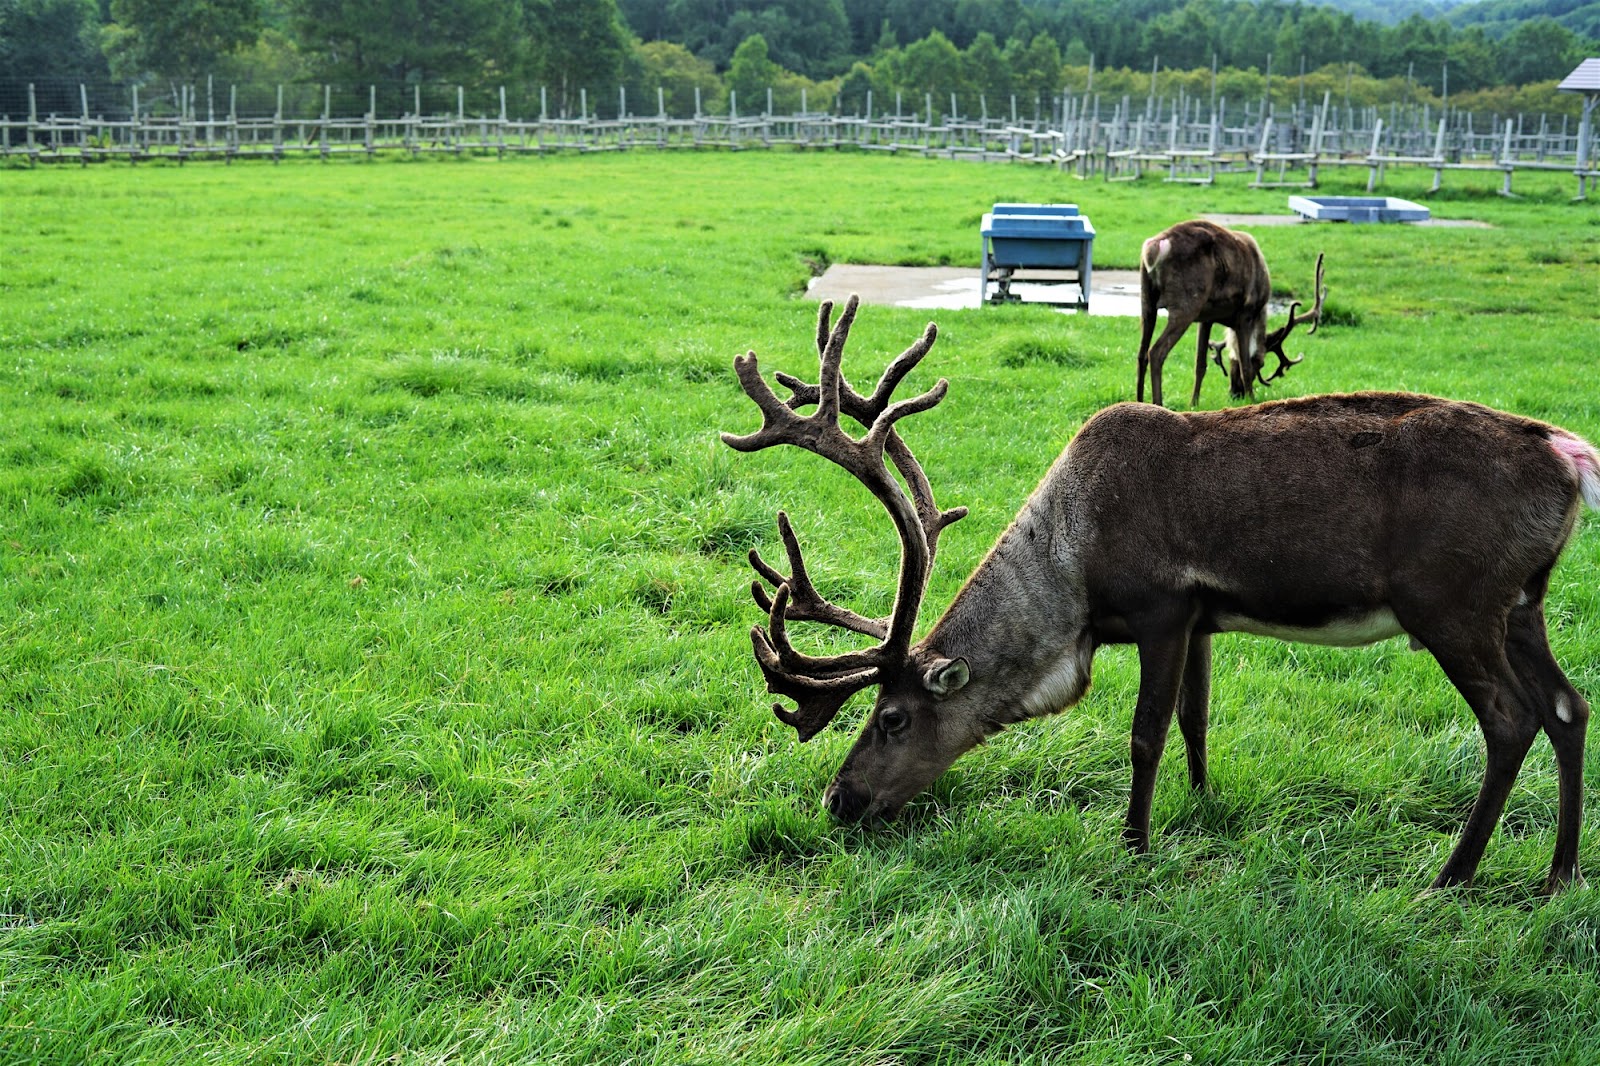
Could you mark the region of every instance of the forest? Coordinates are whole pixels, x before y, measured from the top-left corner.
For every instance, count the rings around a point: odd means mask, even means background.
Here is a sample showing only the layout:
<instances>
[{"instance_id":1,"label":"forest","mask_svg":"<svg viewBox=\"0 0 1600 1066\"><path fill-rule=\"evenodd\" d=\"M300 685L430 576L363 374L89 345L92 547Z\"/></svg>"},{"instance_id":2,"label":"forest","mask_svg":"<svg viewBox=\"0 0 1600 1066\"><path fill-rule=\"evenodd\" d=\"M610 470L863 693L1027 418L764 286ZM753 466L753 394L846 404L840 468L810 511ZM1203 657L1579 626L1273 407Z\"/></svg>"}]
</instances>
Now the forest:
<instances>
[{"instance_id":1,"label":"forest","mask_svg":"<svg viewBox=\"0 0 1600 1066\"><path fill-rule=\"evenodd\" d=\"M0 110L20 111L28 83L38 86L40 108L69 110L77 98L77 84L166 86L210 78L233 82L371 85L450 84L481 92L506 84L547 86L559 108L573 107L581 89L598 100L616 100L618 85L653 105L659 87L669 108L723 106L731 89L739 97L797 106L803 89L810 105L860 108L868 93L972 102L1016 96L1031 100L1064 90L1142 91L1153 68L1259 95L1290 91L1290 80L1315 74L1353 100L1375 102L1435 97L1497 109L1566 110L1577 102L1553 93L1553 84L1586 56L1600 54L1600 4L1558 0L1489 0L1454 5L1417 0L1399 6L1344 0L1336 6L1263 0L513 0L0 0ZM1406 17L1387 22L1371 16L1381 10Z\"/></svg>"}]
</instances>

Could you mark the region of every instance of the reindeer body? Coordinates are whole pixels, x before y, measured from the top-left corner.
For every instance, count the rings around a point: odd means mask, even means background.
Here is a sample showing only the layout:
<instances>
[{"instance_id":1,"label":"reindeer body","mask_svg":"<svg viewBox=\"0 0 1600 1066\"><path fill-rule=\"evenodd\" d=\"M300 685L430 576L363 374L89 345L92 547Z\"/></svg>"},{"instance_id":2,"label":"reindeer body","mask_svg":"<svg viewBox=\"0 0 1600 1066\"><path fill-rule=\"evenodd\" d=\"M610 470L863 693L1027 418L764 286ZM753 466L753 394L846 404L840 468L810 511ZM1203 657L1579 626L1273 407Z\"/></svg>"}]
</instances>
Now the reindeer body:
<instances>
[{"instance_id":1,"label":"reindeer body","mask_svg":"<svg viewBox=\"0 0 1600 1066\"><path fill-rule=\"evenodd\" d=\"M809 586L792 533L783 522L796 578L756 566L779 590L769 605L770 629L752 634L770 689L801 700L799 714L782 713L807 739L827 723L850 692L875 682L880 688L871 716L824 796L827 807L843 821L892 816L967 750L1008 724L1064 710L1088 691L1093 654L1102 643L1134 643L1141 663L1131 746L1133 778L1125 839L1145 851L1157 768L1174 711L1184 739L1191 787L1204 788L1212 633L1240 631L1320 643L1361 644L1403 633L1432 654L1480 721L1488 762L1477 802L1435 886L1470 882L1528 749L1541 729L1551 738L1559 773L1558 835L1546 887L1553 891L1577 879L1583 750L1589 707L1550 655L1542 607L1550 573L1574 529L1581 499L1600 509L1600 452L1559 427L1467 403L1394 392L1309 397L1223 411L1180 414L1141 404L1115 404L1086 422L926 638L903 647L815 660L789 648L783 626L791 582ZM936 534L953 512L938 512L917 467L912 483L923 528ZM774 406L758 399L769 418L761 433L728 441L738 447L776 442ZM904 619L905 575L932 556L905 554L895 618ZM1265 454L1281 457L1267 469L1237 457ZM907 404L926 409L942 386ZM813 398L803 385L790 406Z\"/></svg>"},{"instance_id":2,"label":"reindeer body","mask_svg":"<svg viewBox=\"0 0 1600 1066\"><path fill-rule=\"evenodd\" d=\"M1236 399L1252 394L1255 380L1271 380L1262 376L1263 361L1270 350L1279 355L1280 365L1273 378L1292 362L1280 350L1296 321L1292 310L1289 325L1270 333L1267 328L1270 277L1264 256L1252 236L1201 219L1177 224L1144 242L1140 257L1141 339L1138 357L1137 398L1143 401L1146 370L1150 371L1153 403L1162 405L1162 370L1165 360L1189 326L1199 323L1195 380L1190 406L1197 404L1205 371L1212 325L1222 325L1228 332L1226 350L1231 396ZM1157 311L1167 310L1167 323L1152 347ZM1320 312L1321 271L1319 259L1317 308L1312 317Z\"/></svg>"}]
</instances>

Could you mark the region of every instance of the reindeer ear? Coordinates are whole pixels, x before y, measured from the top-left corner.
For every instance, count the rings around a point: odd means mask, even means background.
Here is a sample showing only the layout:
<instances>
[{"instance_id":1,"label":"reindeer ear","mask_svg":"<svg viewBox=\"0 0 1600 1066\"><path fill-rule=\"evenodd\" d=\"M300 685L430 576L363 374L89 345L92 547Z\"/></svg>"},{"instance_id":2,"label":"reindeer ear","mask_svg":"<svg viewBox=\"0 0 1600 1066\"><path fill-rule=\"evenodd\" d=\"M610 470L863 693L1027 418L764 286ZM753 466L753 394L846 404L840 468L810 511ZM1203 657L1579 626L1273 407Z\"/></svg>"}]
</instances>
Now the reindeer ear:
<instances>
[{"instance_id":1,"label":"reindeer ear","mask_svg":"<svg viewBox=\"0 0 1600 1066\"><path fill-rule=\"evenodd\" d=\"M969 665L965 659L960 657L953 659L936 659L923 674L923 685L931 694L942 697L954 692L966 685L970 677Z\"/></svg>"}]
</instances>

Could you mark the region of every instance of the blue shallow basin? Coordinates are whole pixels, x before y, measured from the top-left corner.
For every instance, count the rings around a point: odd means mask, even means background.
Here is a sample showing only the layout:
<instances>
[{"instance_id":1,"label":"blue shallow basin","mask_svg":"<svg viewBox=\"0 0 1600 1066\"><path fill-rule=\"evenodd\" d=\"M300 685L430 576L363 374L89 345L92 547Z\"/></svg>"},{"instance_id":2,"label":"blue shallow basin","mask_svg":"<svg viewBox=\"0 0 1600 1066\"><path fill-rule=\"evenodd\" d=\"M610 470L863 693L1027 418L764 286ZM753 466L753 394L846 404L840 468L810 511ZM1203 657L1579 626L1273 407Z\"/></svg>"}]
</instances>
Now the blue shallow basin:
<instances>
[{"instance_id":1,"label":"blue shallow basin","mask_svg":"<svg viewBox=\"0 0 1600 1066\"><path fill-rule=\"evenodd\" d=\"M1012 280L1038 281L1053 296L1038 302L1088 309L1095 228L1074 204L997 203L982 218L981 302L986 303L1020 299L1010 288ZM1017 271L1074 271L1077 277L1018 278ZM995 296L990 295L991 282L996 286Z\"/></svg>"},{"instance_id":2,"label":"blue shallow basin","mask_svg":"<svg viewBox=\"0 0 1600 1066\"><path fill-rule=\"evenodd\" d=\"M1427 221L1431 216L1428 208L1407 200L1390 197L1302 196L1289 196L1289 208L1309 220L1368 223L1377 222L1414 222Z\"/></svg>"},{"instance_id":3,"label":"blue shallow basin","mask_svg":"<svg viewBox=\"0 0 1600 1066\"><path fill-rule=\"evenodd\" d=\"M993 210L982 217L981 233L990 250L990 258L994 266L1046 268L1079 266L1096 232L1087 217L1079 214L1077 206L1072 204L996 204Z\"/></svg>"}]
</instances>

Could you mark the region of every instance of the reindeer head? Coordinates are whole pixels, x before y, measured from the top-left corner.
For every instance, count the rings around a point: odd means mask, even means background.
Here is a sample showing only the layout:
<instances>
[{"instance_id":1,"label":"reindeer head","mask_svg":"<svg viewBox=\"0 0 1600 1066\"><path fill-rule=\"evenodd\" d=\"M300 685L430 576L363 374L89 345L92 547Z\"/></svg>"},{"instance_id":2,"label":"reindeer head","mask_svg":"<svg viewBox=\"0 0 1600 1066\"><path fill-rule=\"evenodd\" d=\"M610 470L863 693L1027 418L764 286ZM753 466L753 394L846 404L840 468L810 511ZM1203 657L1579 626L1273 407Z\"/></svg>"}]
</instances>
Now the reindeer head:
<instances>
[{"instance_id":1,"label":"reindeer head","mask_svg":"<svg viewBox=\"0 0 1600 1066\"><path fill-rule=\"evenodd\" d=\"M893 813L982 737L967 738L933 726L939 703L965 686L969 670L964 660L942 658L910 641L942 529L966 515L966 508L939 510L921 467L894 427L901 418L936 406L947 392L944 379L923 395L891 403L892 391L929 351L938 333L931 322L913 345L890 363L870 396L859 395L844 378L839 365L859 301L853 295L831 329L832 302L821 304L816 334L820 363L819 383L811 386L781 372L776 379L794 394L782 401L761 377L754 352L734 360L741 385L763 414L762 429L746 436L721 435L736 450L753 451L779 444L793 444L838 464L861 481L890 513L902 545L898 587L890 618L870 619L824 599L812 585L797 538L784 512L777 519L791 571L786 577L752 550L749 560L761 579L752 584L752 596L768 616L768 626L752 628L753 651L771 692L796 700L796 710L774 705L776 717L795 728L802 743L825 727L854 693L878 684L880 695L861 735L824 798L831 813L844 820ZM787 635L788 621L818 621L880 640L875 647L820 658L794 649ZM838 424L842 413L868 429L864 438L851 438ZM804 417L797 410L813 404L817 411ZM874 781L873 791L856 782Z\"/></svg>"},{"instance_id":2,"label":"reindeer head","mask_svg":"<svg viewBox=\"0 0 1600 1066\"><path fill-rule=\"evenodd\" d=\"M1254 397L1254 384L1267 385L1304 358L1288 358L1282 347L1295 326L1309 320L1312 324L1307 336L1314 334L1319 324L1326 289L1323 283L1323 256L1320 252L1315 268L1314 305L1308 316L1298 316L1299 300L1291 304L1288 321L1279 329L1267 331L1265 307L1241 324L1240 332L1229 328L1226 342L1208 344L1212 361L1229 375L1231 399ZM1263 375L1265 358L1268 353L1277 355L1278 364L1271 375Z\"/></svg>"}]
</instances>

